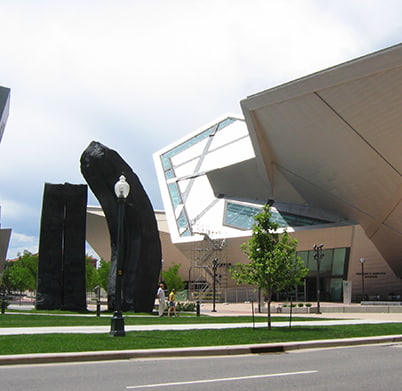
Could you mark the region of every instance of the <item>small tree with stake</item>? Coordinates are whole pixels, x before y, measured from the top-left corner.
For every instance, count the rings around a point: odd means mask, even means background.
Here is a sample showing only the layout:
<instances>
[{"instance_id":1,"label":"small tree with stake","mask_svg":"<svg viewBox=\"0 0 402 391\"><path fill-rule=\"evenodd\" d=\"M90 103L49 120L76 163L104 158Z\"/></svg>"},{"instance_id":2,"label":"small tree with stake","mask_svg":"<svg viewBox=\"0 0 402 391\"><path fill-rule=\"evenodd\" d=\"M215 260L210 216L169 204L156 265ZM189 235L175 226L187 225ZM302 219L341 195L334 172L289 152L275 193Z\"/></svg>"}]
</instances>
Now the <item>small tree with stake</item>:
<instances>
[{"instance_id":1,"label":"small tree with stake","mask_svg":"<svg viewBox=\"0 0 402 391\"><path fill-rule=\"evenodd\" d=\"M286 289L303 283L303 278L307 275L308 271L303 262L296 254L297 240L290 238L288 232L278 233L279 225L271 220L270 205L265 204L261 212L254 217L255 221L252 236L248 241L242 245L242 250L248 257L250 261L248 264L237 264L231 269L231 273L234 278L239 284L244 283L256 286L264 292L267 298L268 304L268 328L271 329L271 305L272 295L280 292Z\"/></svg>"}]
</instances>

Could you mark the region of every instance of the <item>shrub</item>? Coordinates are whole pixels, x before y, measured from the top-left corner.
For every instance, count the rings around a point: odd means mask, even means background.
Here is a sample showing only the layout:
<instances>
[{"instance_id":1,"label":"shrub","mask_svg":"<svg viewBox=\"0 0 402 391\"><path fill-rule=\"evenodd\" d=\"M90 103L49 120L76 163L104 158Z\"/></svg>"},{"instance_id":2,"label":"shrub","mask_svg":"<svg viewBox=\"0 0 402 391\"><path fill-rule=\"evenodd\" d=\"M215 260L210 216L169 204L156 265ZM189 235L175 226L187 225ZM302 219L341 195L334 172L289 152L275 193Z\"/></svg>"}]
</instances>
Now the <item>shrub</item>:
<instances>
[{"instance_id":1,"label":"shrub","mask_svg":"<svg viewBox=\"0 0 402 391\"><path fill-rule=\"evenodd\" d=\"M302 308L304 305L303 303L298 303L298 307Z\"/></svg>"},{"instance_id":2,"label":"shrub","mask_svg":"<svg viewBox=\"0 0 402 391\"><path fill-rule=\"evenodd\" d=\"M306 303L305 306L309 308L313 305L310 303Z\"/></svg>"},{"instance_id":3,"label":"shrub","mask_svg":"<svg viewBox=\"0 0 402 391\"><path fill-rule=\"evenodd\" d=\"M176 306L177 310L180 311L194 312L196 309L196 304L191 302L186 303L182 303L178 302Z\"/></svg>"}]
</instances>

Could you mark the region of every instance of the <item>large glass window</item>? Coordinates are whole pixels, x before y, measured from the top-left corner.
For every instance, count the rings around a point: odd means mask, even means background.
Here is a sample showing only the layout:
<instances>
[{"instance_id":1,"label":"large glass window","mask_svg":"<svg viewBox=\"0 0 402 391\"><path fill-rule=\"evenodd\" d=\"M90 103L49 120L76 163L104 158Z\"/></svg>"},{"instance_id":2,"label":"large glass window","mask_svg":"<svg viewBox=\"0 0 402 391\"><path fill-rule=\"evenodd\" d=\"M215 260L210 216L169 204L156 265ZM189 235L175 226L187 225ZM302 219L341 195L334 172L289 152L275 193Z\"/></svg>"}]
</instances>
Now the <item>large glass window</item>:
<instances>
[{"instance_id":1,"label":"large glass window","mask_svg":"<svg viewBox=\"0 0 402 391\"><path fill-rule=\"evenodd\" d=\"M260 212L261 208L249 206L231 202L226 202L225 206L224 219L223 224L229 226L244 230L250 230L254 222L254 216Z\"/></svg>"},{"instance_id":2,"label":"large glass window","mask_svg":"<svg viewBox=\"0 0 402 391\"><path fill-rule=\"evenodd\" d=\"M349 248L336 248L332 249L323 249L323 257L320 264L320 290L321 300L334 301L339 301L342 299L343 285L343 281L346 277L349 259ZM314 250L297 252L297 254L303 261L305 265L309 270L304 290L307 298L304 300L311 301L316 300L317 282L317 261L314 257Z\"/></svg>"},{"instance_id":3,"label":"large glass window","mask_svg":"<svg viewBox=\"0 0 402 391\"><path fill-rule=\"evenodd\" d=\"M257 206L251 206L228 201L225 206L224 220L222 224L244 230L251 230L254 223L254 216L260 212L262 208ZM271 221L276 222L281 228L290 227L306 226L329 223L328 221L292 214L272 208L271 211Z\"/></svg>"},{"instance_id":4,"label":"large glass window","mask_svg":"<svg viewBox=\"0 0 402 391\"><path fill-rule=\"evenodd\" d=\"M327 224L330 222L328 221L314 218L303 216L293 214L286 212L281 211L280 214L285 222L285 226L297 227L302 226L316 225L323 224Z\"/></svg>"}]
</instances>

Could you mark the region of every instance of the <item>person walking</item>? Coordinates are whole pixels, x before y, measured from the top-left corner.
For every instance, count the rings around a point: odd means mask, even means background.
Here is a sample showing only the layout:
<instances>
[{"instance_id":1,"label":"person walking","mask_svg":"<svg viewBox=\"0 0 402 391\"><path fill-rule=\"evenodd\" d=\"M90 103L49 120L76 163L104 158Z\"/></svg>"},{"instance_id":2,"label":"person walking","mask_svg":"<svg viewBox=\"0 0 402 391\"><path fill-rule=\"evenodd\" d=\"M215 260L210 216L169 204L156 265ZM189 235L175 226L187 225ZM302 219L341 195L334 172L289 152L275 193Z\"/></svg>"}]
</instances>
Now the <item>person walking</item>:
<instances>
[{"instance_id":1,"label":"person walking","mask_svg":"<svg viewBox=\"0 0 402 391\"><path fill-rule=\"evenodd\" d=\"M165 298L164 285L162 282L159 286L157 293L157 296L159 301L159 305L158 309L159 313L159 317L162 317L164 313L165 305Z\"/></svg>"},{"instance_id":2,"label":"person walking","mask_svg":"<svg viewBox=\"0 0 402 391\"><path fill-rule=\"evenodd\" d=\"M168 300L169 300L168 316L170 316L170 314L173 308L174 316L177 316L176 310L175 295L176 291L177 290L173 289L172 290L169 294Z\"/></svg>"}]
</instances>

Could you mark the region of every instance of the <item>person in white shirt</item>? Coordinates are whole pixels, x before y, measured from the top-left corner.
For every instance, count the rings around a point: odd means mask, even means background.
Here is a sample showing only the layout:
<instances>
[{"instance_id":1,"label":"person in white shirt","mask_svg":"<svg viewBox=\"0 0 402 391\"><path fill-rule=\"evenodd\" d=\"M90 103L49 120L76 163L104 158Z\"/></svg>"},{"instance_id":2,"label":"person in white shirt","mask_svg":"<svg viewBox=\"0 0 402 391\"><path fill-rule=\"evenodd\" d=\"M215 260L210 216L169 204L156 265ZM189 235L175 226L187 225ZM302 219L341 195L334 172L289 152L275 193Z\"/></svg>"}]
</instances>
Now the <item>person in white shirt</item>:
<instances>
[{"instance_id":1,"label":"person in white shirt","mask_svg":"<svg viewBox=\"0 0 402 391\"><path fill-rule=\"evenodd\" d=\"M159 317L162 317L164 312L165 306L165 298L164 285L162 282L159 286L157 293L157 295L159 302Z\"/></svg>"}]
</instances>

